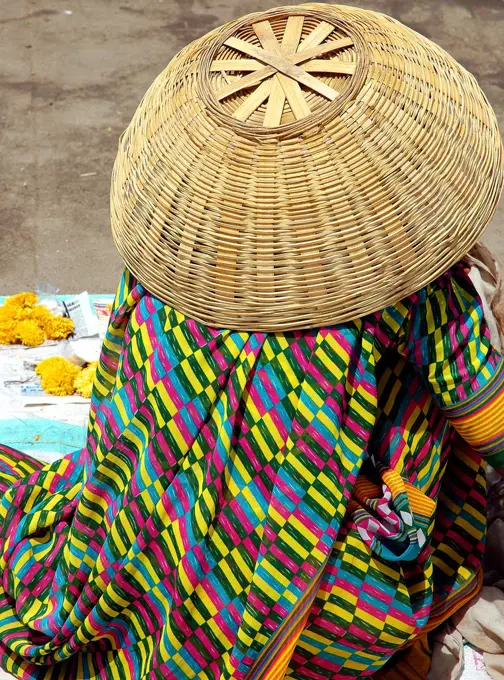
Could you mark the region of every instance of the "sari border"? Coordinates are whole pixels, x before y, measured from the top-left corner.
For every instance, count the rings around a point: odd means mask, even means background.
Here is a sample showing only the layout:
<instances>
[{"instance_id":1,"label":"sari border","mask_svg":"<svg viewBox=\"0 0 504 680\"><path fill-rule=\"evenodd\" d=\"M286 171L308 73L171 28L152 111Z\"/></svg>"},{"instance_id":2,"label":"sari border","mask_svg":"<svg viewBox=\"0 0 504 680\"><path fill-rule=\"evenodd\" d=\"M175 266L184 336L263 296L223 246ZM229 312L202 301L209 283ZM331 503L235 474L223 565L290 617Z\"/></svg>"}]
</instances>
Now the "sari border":
<instances>
[{"instance_id":1,"label":"sari border","mask_svg":"<svg viewBox=\"0 0 504 680\"><path fill-rule=\"evenodd\" d=\"M290 633L297 633L298 638L304 627L300 620L307 617L308 611L312 604L316 594L327 560L320 568L319 574L317 577L302 595L296 606L287 616L282 623L272 635L259 654L244 680L273 680L273 676L269 676L270 671L275 671L274 664L276 660L273 656L278 649L279 645L285 642ZM296 646L293 644L292 652Z\"/></svg>"}]
</instances>

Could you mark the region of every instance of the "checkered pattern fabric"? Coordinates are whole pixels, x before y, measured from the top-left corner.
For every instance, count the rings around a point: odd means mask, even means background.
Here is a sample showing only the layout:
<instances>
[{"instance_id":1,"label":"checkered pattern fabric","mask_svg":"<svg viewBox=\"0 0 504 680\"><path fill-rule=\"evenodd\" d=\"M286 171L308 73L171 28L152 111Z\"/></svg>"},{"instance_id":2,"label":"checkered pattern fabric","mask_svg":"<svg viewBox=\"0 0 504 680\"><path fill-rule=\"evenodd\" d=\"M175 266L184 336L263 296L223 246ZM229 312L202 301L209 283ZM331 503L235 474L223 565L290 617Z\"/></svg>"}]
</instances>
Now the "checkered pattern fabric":
<instances>
[{"instance_id":1,"label":"checkered pattern fabric","mask_svg":"<svg viewBox=\"0 0 504 680\"><path fill-rule=\"evenodd\" d=\"M499 384L503 363L489 343L479 301L462 269L458 266L418 294L382 312L346 324L307 331L267 334L208 328L180 314L146 292L127 271L120 284L95 383L86 448L47 466L5 447L0 450L0 652L1 666L19 678L43 680L97 679L300 680L351 678L374 673L399 649L466 601L478 587L485 527L484 472L474 436L471 447L454 442L460 416L453 406L477 400L490 384ZM503 456L493 445L492 456Z\"/></svg>"}]
</instances>

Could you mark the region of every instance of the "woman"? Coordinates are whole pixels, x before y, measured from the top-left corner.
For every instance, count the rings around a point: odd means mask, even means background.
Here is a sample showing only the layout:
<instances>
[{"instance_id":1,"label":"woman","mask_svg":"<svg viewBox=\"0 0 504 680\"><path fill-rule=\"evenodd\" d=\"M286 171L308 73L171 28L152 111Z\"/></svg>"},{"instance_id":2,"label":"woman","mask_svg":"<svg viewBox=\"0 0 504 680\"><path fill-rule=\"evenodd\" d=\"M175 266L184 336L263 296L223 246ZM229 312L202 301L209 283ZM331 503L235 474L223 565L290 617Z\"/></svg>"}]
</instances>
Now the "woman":
<instances>
[{"instance_id":1,"label":"woman","mask_svg":"<svg viewBox=\"0 0 504 680\"><path fill-rule=\"evenodd\" d=\"M442 620L478 591L485 526L484 455L495 467L504 463L503 361L490 344L480 301L461 264L401 303L350 323L308 331L274 334L215 330L190 320L152 296L127 272L118 292L95 383L87 447L47 467L9 449L2 450L3 589L1 619L3 666L21 677L45 678L106 677L245 677L254 660L257 678L273 653L272 667L290 660L288 677L352 677L378 669L396 648ZM454 446L455 427L473 447ZM40 663L56 665L50 674Z\"/></svg>"},{"instance_id":2,"label":"woman","mask_svg":"<svg viewBox=\"0 0 504 680\"><path fill-rule=\"evenodd\" d=\"M361 254L354 252L352 290L338 284L341 274L324 260L324 286L301 289L311 270L282 289L282 259L270 268L264 253L256 270L251 259L268 251L269 223L281 225L284 214L301 229L304 223L293 206L272 202L264 181L266 213L242 199L243 225L228 233L224 221L233 217L231 205L214 208L219 181L208 187L209 204L201 205L196 182L206 182L203 161L195 154L196 173L174 159L186 143L209 154L195 134L208 123L208 116L193 128L186 106L199 106L200 89L192 98L180 85L197 79L199 58L214 73L215 44L240 48L299 77L282 63L297 25L297 55L333 39L371 45L370 31L387 30L390 44L424 46L428 41L381 15L341 6L311 6L272 11L233 22L183 51L150 89L122 140L113 181L112 211L116 240L127 266L118 290L95 382L86 448L47 466L5 447L0 454L0 571L0 648L3 668L20 678L61 680L73 678L336 679L372 675L398 650L438 624L479 591L485 529L485 459L495 467L504 465L503 359L490 342L480 300L459 260L487 223L489 208L474 210L459 189L471 178L478 206L496 201L502 178L501 146L494 143L495 128L487 125L487 154L477 170L463 161L438 175L446 206L456 199L460 209L448 217L439 206L438 232L422 235L428 263L409 228L383 228L369 245L370 226L384 205L377 200L371 218L360 194ZM364 276L369 295L361 300L359 266L384 242L382 275ZM213 116L238 134L232 152L262 133L211 109ZM324 192L308 205L313 234L320 225L320 243L330 243L327 219L319 220L318 205L326 205ZM418 263L406 282L397 254L406 236ZM288 96L275 101L279 142L290 144L300 125L278 118L278 101L289 102ZM355 107L366 81L363 75L337 106ZM357 195L352 189L331 203L338 219ZM474 136L462 127L457 131L462 149L474 149ZM265 138L251 155L257 159L272 140L271 129L265 125ZM279 59L270 58L280 31L287 33ZM419 218L433 208L422 198L416 207ZM289 308L288 287L296 288L297 304ZM430 189L419 169L418 194ZM337 109L319 109L332 125ZM256 215L257 247L247 247L255 239L250 214ZM474 115L459 97L460 114ZM288 158L280 146L270 158ZM368 124L364 138L372 143L374 133ZM468 217L472 225L449 231ZM244 47L252 26L256 39ZM298 138L308 146L309 129ZM333 323L312 323L329 315ZM260 309L252 303L262 290ZM390 261L399 269L391 279ZM350 301L358 312L348 317Z\"/></svg>"}]
</instances>

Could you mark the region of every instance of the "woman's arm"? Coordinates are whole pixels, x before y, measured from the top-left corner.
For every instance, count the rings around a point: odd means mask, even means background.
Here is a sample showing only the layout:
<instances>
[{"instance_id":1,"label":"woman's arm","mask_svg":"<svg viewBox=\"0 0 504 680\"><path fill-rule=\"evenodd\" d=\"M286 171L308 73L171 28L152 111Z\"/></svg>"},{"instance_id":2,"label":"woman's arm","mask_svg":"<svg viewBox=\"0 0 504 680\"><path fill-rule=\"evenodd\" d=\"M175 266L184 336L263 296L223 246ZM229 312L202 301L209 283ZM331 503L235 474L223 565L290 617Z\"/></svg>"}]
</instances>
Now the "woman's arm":
<instances>
[{"instance_id":1,"label":"woman's arm","mask_svg":"<svg viewBox=\"0 0 504 680\"><path fill-rule=\"evenodd\" d=\"M435 400L459 434L497 470L504 468L504 362L502 356L491 344L489 331L484 316L482 303L470 279L461 265L457 265L444 275L412 297L409 320L404 333L399 339L399 351L415 365L429 385Z\"/></svg>"}]
</instances>

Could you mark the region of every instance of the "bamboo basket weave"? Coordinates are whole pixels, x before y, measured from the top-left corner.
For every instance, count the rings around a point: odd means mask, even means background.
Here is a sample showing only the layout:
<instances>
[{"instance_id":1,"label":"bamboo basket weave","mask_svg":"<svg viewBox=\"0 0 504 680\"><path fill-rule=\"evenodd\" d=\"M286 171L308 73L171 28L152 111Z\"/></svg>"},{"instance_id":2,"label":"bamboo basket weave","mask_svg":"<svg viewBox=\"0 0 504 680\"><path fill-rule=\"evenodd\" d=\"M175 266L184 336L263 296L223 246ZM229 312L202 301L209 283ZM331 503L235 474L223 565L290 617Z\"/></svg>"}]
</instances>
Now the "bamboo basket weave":
<instances>
[{"instance_id":1,"label":"bamboo basket weave","mask_svg":"<svg viewBox=\"0 0 504 680\"><path fill-rule=\"evenodd\" d=\"M495 115L473 76L437 45L387 15L346 6L306 4L247 15L211 32L184 48L150 86L120 142L112 179L111 214L114 239L125 264L148 290L179 311L208 325L223 328L276 332L338 323L378 310L421 288L466 254L480 236L495 212L503 181L503 153Z\"/></svg>"}]
</instances>

